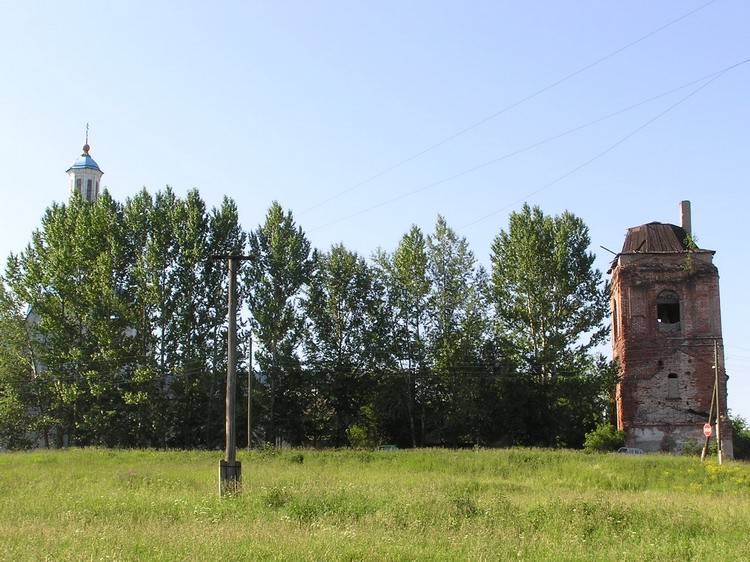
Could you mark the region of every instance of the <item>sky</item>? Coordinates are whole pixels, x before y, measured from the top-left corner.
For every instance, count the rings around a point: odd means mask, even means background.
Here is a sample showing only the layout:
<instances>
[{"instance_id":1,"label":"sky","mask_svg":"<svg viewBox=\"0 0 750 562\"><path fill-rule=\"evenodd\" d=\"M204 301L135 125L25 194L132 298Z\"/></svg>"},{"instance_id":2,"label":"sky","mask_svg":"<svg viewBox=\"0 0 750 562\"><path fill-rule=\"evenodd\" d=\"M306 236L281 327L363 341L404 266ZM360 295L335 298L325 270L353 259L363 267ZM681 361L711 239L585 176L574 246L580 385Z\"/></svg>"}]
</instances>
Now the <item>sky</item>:
<instances>
[{"instance_id":1,"label":"sky","mask_svg":"<svg viewBox=\"0 0 750 562\"><path fill-rule=\"evenodd\" d=\"M49 204L68 199L67 170L80 155L89 123L90 154L104 172L102 183L122 203L144 187L153 193L170 185L179 196L196 187L209 206L218 206L225 195L236 201L245 230L257 228L273 200L292 212L315 248L325 250L339 242L367 257L379 248L391 252L413 224L431 234L439 214L467 241L481 264L488 265L492 240L526 201L552 216L569 209L589 226L596 266L604 275L628 228L654 221L679 224L679 201L691 200L693 229L700 247L713 250L721 278L722 321L731 413L750 419L750 342L746 341L750 299L744 299L749 247L741 231L750 217L750 111L750 4L745 0L631 0L627 2L528 0L288 1L72 2L3 0L0 27L0 163L7 179L0 208L0 260L24 249Z\"/></svg>"}]
</instances>

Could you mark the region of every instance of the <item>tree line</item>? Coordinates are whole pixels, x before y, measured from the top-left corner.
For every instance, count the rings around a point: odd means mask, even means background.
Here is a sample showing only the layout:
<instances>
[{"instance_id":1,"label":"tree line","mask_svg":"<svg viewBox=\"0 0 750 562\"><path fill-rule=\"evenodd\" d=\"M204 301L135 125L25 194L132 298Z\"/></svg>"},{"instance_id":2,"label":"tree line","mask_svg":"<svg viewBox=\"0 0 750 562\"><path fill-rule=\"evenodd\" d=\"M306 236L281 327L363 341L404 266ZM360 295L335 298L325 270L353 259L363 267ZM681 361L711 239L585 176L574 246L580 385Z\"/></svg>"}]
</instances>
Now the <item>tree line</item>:
<instances>
[{"instance_id":1,"label":"tree line","mask_svg":"<svg viewBox=\"0 0 750 562\"><path fill-rule=\"evenodd\" d=\"M168 188L153 195L145 189L120 204L105 190L94 204L74 195L68 203L50 205L23 252L9 255L0 289L0 443L6 447L88 445L119 447L219 447L224 441L224 398L227 357L227 263L211 258L217 254L247 255L240 268L239 298L244 312L239 328L237 420L250 416L252 445L288 443L297 446L372 446L389 442L402 447L531 445L581 447L586 433L611 418L617 369L593 349L607 335L608 294L600 272L594 268L587 226L571 212L548 217L537 207L524 206L495 237L487 270L480 265L467 242L439 216L431 234L413 225L392 251L379 250L367 259L339 243L326 250L314 249L291 212L274 201L258 228L245 233L231 198L209 210L196 189L181 198ZM246 425L238 422L238 443L248 441Z\"/></svg>"}]
</instances>

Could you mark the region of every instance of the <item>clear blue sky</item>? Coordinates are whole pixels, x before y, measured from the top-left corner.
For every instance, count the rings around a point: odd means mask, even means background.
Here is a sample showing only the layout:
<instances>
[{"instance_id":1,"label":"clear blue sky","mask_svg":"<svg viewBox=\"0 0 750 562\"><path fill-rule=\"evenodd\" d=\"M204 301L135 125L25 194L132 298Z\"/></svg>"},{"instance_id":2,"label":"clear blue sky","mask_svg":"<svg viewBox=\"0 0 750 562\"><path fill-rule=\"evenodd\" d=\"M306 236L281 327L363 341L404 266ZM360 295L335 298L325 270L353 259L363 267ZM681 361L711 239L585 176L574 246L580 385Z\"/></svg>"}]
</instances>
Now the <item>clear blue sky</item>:
<instances>
[{"instance_id":1,"label":"clear blue sky","mask_svg":"<svg viewBox=\"0 0 750 562\"><path fill-rule=\"evenodd\" d=\"M226 194L237 202L245 229L257 227L273 199L292 211L316 248L325 249L338 241L368 257L378 247L391 251L413 223L430 233L439 213L468 240L480 262L487 264L492 240L523 200L553 215L568 209L588 223L599 269L606 271L611 256L599 246L620 250L627 228L653 221L679 223L678 203L692 200L694 231L701 247L715 250L721 278L722 310L731 410L750 419L750 343L746 340L750 303L747 297L748 241L742 230L749 221L750 63L736 65L750 58L750 4L747 0L515 1L303 1L281 2L4 2L0 22L0 157L6 185L0 212L0 259L23 249L49 203L68 198L66 170L80 154L88 121L92 156L104 171L103 184L122 202L144 186L153 192L170 185L181 195L194 186L212 207Z\"/></svg>"}]
</instances>

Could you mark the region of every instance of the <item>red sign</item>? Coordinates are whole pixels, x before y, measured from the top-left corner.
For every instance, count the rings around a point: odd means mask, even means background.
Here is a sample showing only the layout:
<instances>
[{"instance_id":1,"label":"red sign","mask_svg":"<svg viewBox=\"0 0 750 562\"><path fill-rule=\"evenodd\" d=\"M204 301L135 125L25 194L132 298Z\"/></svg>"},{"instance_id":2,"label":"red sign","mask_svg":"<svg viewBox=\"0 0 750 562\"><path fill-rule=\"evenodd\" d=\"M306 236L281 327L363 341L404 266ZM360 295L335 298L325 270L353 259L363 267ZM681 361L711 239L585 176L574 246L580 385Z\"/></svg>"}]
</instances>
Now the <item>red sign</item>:
<instances>
[{"instance_id":1,"label":"red sign","mask_svg":"<svg viewBox=\"0 0 750 562\"><path fill-rule=\"evenodd\" d=\"M712 428L711 424L707 423L703 425L703 432L706 437L710 437L712 434Z\"/></svg>"}]
</instances>

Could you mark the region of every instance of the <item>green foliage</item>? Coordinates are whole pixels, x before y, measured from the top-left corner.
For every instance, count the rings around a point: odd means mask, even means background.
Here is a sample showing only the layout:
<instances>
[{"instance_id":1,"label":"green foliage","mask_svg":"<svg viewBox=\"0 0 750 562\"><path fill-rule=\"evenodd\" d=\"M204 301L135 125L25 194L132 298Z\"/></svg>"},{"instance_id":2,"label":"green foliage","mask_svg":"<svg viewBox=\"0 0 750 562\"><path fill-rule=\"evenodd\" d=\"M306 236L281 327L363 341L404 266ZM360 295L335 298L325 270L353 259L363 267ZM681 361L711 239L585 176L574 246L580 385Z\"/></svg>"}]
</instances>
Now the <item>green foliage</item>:
<instances>
[{"instance_id":1,"label":"green foliage","mask_svg":"<svg viewBox=\"0 0 750 562\"><path fill-rule=\"evenodd\" d=\"M693 253L699 248L698 244L698 240L696 236L692 234L688 234L683 241L683 243L686 249L686 253L685 260L683 266L683 270L687 272L691 272L693 267Z\"/></svg>"},{"instance_id":2,"label":"green foliage","mask_svg":"<svg viewBox=\"0 0 750 562\"><path fill-rule=\"evenodd\" d=\"M31 443L29 436L33 426L33 417L29 407L35 393L36 387L31 341L26 325L25 319L20 310L20 305L6 288L2 279L0 278L0 342L0 448L21 449L29 447Z\"/></svg>"},{"instance_id":3,"label":"green foliage","mask_svg":"<svg viewBox=\"0 0 750 562\"><path fill-rule=\"evenodd\" d=\"M307 336L305 340L305 349L310 368L311 383L317 402L310 414L313 442L337 446L345 445L348 440L345 430L357 421L361 407L370 404L375 387L375 373L381 369L383 357L379 352L379 343L383 341L386 330L381 320L383 290L372 270L362 257L338 244L329 251L318 255L310 289L303 305L307 319Z\"/></svg>"},{"instance_id":4,"label":"green foliage","mask_svg":"<svg viewBox=\"0 0 750 562\"><path fill-rule=\"evenodd\" d=\"M579 356L601 341L608 331L601 323L608 311L608 294L603 288L601 271L593 269L594 255L588 252L590 241L587 228L581 220L569 212L553 217L545 216L539 208L524 205L521 213L511 213L509 231L501 230L492 245L492 272L490 284L490 293L497 317L497 326L503 339L509 340L509 348L517 358L522 369L530 375L545 380L553 380Z\"/></svg>"},{"instance_id":5,"label":"green foliage","mask_svg":"<svg viewBox=\"0 0 750 562\"><path fill-rule=\"evenodd\" d=\"M732 429L733 437L734 459L750 460L750 429L747 422L744 418L737 416L732 419Z\"/></svg>"},{"instance_id":6,"label":"green foliage","mask_svg":"<svg viewBox=\"0 0 750 562\"><path fill-rule=\"evenodd\" d=\"M615 451L625 445L625 432L621 430L617 430L612 424L608 423L600 426L585 435L584 450L592 452L602 452Z\"/></svg>"},{"instance_id":7,"label":"green foliage","mask_svg":"<svg viewBox=\"0 0 750 562\"><path fill-rule=\"evenodd\" d=\"M347 437L352 447L360 449L370 448L371 444L367 434L367 430L362 424L351 424L346 431Z\"/></svg>"},{"instance_id":8,"label":"green foliage","mask_svg":"<svg viewBox=\"0 0 750 562\"><path fill-rule=\"evenodd\" d=\"M447 224L443 216L438 216L434 233L427 238L428 274L431 287L428 297L428 328L426 338L431 370L430 388L432 392L424 398L430 408L441 443L453 446L479 443L483 440L489 419L485 397L492 403L494 385L484 376L488 374L482 354L487 328L484 295L485 271L476 265L476 259L465 238L460 237Z\"/></svg>"},{"instance_id":9,"label":"green foliage","mask_svg":"<svg viewBox=\"0 0 750 562\"><path fill-rule=\"evenodd\" d=\"M680 454L699 457L702 456L705 445L705 439L690 439L683 446ZM715 458L718 450L716 439L710 439L708 445L707 456Z\"/></svg>"},{"instance_id":10,"label":"green foliage","mask_svg":"<svg viewBox=\"0 0 750 562\"><path fill-rule=\"evenodd\" d=\"M313 265L311 246L300 227L296 225L291 211L285 213L278 203L274 201L267 213L265 222L249 235L250 262L245 275L246 293L253 318L252 324L257 347L255 357L264 382L267 395L266 440L273 443L278 436L297 445L304 441L300 420L304 414L303 396L308 394L301 372L299 349L302 343L303 321L299 303L304 289L309 283Z\"/></svg>"},{"instance_id":11,"label":"green foliage","mask_svg":"<svg viewBox=\"0 0 750 562\"><path fill-rule=\"evenodd\" d=\"M93 204L74 196L68 204L50 206L24 252L7 260L6 281L15 301L27 303L32 312L26 325L30 335L27 347L13 345L19 358L15 367L24 370L26 395L20 397L23 411L33 419L26 431L36 432L36 438L48 444L148 445L152 446L214 444L220 441L221 422L212 413L221 411L223 399L217 392L219 373L225 372L225 336L224 271L209 259L210 252L242 247L244 236L238 226L236 210L228 199L209 215L197 191L190 191L185 199L178 199L169 188L152 198L145 190L121 206L105 190Z\"/></svg>"},{"instance_id":12,"label":"green foliage","mask_svg":"<svg viewBox=\"0 0 750 562\"><path fill-rule=\"evenodd\" d=\"M380 251L375 257L376 272L385 288L389 316L384 324L388 326L390 333L388 339L391 343L385 351L392 355L398 374L382 384L380 394L386 404L381 406L393 427L391 433L396 435L404 425L408 426L408 442L414 447L425 443L424 431L418 432L417 415L426 409L424 378L417 384L418 376L426 373L429 369L425 338L427 333L429 282L427 275L428 261L425 238L418 226L414 226L402 237L393 255Z\"/></svg>"},{"instance_id":13,"label":"green foliage","mask_svg":"<svg viewBox=\"0 0 750 562\"><path fill-rule=\"evenodd\" d=\"M511 214L508 232L500 231L493 246L491 276L478 263L467 242L439 216L430 236L413 226L391 253L379 250L371 263L339 243L326 252L315 251L291 213L274 201L258 229L246 235L239 224L237 208L229 198L210 211L195 189L180 197L169 187L151 196L145 189L120 205L105 191L93 205L75 196L66 204L50 206L23 253L8 257L0 313L0 441L19 448L33 442L48 446L79 445L158 447L218 447L223 443L224 383L227 364L227 264L211 256L243 253L247 240L250 260L241 267L240 301L250 309L249 325L240 321L239 398L251 395L253 442L371 447L385 441L402 447L508 445L583 446L585 435L609 417L618 369L590 351L605 333L606 296L599 271L593 271L587 227L570 213L548 218L537 208ZM246 349L252 327L257 372L247 377ZM244 418L246 399L239 400L238 418ZM246 442L245 424L239 424L239 442ZM27 304L33 312L28 321L20 312Z\"/></svg>"},{"instance_id":14,"label":"green foliage","mask_svg":"<svg viewBox=\"0 0 750 562\"><path fill-rule=\"evenodd\" d=\"M525 205L520 213L511 213L509 229L500 231L492 246L492 268L488 292L494 311L494 329L497 349L502 350L518 378L508 390L514 399L509 408L520 408L534 417L526 417L526 444L581 446L581 435L574 435L574 427L592 429L600 422L604 412L586 412L586 420L576 415L577 405L586 405L587 398L606 396L613 387L610 374L613 368L590 356L590 350L603 339L608 331L603 322L608 310L608 296L599 271L593 268L594 255L588 251L590 241L587 226L569 211L555 217L545 216L539 208Z\"/></svg>"},{"instance_id":15,"label":"green foliage","mask_svg":"<svg viewBox=\"0 0 750 562\"><path fill-rule=\"evenodd\" d=\"M380 432L378 428L374 410L371 406L361 406L359 413L358 421L350 425L346 430L347 437L351 446L357 449L372 449L381 443L381 438Z\"/></svg>"}]
</instances>

